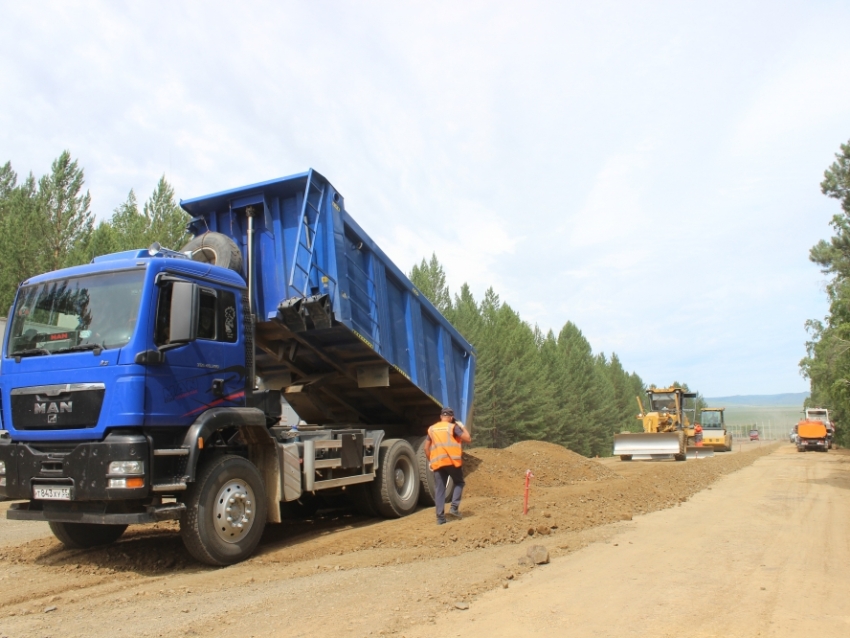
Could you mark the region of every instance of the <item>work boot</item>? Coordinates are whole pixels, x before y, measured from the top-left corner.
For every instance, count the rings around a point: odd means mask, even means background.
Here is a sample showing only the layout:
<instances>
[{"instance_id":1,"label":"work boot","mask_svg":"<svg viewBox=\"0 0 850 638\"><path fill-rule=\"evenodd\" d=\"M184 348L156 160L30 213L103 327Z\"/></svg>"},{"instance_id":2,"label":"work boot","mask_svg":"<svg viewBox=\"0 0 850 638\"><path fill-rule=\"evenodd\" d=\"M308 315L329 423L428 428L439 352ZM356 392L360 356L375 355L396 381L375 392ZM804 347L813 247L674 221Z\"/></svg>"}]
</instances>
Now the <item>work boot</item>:
<instances>
[{"instance_id":1,"label":"work boot","mask_svg":"<svg viewBox=\"0 0 850 638\"><path fill-rule=\"evenodd\" d=\"M457 508L456 508L451 507L449 511L449 515L459 520L462 519L462 515Z\"/></svg>"},{"instance_id":2,"label":"work boot","mask_svg":"<svg viewBox=\"0 0 850 638\"><path fill-rule=\"evenodd\" d=\"M437 518L436 524L438 525L442 525L446 524L446 519L444 518Z\"/></svg>"}]
</instances>

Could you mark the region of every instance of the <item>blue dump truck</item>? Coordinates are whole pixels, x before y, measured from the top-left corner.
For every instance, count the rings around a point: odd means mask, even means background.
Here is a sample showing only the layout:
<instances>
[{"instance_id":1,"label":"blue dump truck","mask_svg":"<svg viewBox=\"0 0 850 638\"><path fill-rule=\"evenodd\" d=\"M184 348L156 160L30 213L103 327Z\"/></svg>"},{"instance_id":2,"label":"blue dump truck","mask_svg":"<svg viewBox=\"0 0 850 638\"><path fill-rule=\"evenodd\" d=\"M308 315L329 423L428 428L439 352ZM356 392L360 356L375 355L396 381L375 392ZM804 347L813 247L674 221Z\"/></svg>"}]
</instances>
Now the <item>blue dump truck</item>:
<instances>
[{"instance_id":1,"label":"blue dump truck","mask_svg":"<svg viewBox=\"0 0 850 638\"><path fill-rule=\"evenodd\" d=\"M48 521L55 536L68 547L89 547L117 541L128 525L178 519L184 544L195 559L211 565L233 564L253 554L267 522L282 522L291 507L347 496L364 513L398 518L433 502L434 486L422 445L426 431L447 404L465 422L472 412L475 353L473 349L346 212L343 196L320 174L309 172L183 201L193 239L179 252L158 247L101 256L87 264L37 276L21 283L9 315L0 378L0 496L15 500L6 514L10 519ZM295 423L280 418L286 403L300 417Z\"/></svg>"}]
</instances>

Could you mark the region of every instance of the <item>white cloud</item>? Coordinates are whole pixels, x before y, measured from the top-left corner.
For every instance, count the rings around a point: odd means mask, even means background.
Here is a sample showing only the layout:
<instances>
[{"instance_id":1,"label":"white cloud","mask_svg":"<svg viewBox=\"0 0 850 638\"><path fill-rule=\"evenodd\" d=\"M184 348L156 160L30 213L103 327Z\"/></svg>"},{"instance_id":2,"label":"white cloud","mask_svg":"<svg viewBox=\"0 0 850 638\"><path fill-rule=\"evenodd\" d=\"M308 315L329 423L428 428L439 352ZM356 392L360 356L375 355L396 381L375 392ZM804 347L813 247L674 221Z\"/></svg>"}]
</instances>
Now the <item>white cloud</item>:
<instances>
[{"instance_id":1,"label":"white cloud","mask_svg":"<svg viewBox=\"0 0 850 638\"><path fill-rule=\"evenodd\" d=\"M650 221L644 211L641 200L643 170L649 161L647 155L651 153L651 144L644 144L634 151L611 156L596 176L584 203L576 216L569 241L572 247L588 247L603 244L614 244L619 249L623 243L634 243L637 239L636 235L641 226L646 226Z\"/></svg>"}]
</instances>

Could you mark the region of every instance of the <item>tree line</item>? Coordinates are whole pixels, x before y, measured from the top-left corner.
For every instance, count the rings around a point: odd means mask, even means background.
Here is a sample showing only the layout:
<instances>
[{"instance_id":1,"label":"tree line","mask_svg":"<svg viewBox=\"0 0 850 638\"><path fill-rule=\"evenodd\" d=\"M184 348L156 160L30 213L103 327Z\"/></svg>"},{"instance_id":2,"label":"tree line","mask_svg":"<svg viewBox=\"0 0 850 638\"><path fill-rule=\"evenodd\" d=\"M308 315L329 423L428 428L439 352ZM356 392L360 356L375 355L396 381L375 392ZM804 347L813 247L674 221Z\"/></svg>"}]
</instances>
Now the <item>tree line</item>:
<instances>
[{"instance_id":1,"label":"tree line","mask_svg":"<svg viewBox=\"0 0 850 638\"><path fill-rule=\"evenodd\" d=\"M638 373L625 371L616 354L594 353L588 340L574 323L568 321L557 334L551 330L546 333L522 320L519 314L490 287L479 302L474 298L467 283L453 297L450 293L443 268L435 255L414 266L409 275L412 282L474 346L477 352L474 414L473 445L501 448L526 439L554 442L585 456L611 456L613 434L623 431L642 431L635 396L644 396L645 385Z\"/></svg>"},{"instance_id":2,"label":"tree line","mask_svg":"<svg viewBox=\"0 0 850 638\"><path fill-rule=\"evenodd\" d=\"M31 172L21 180L9 161L0 167L0 316L5 315L12 302L19 283L34 275L88 262L95 256L118 251L147 247L156 240L169 248L180 249L187 239L185 227L189 217L178 205L173 189L163 175L149 198L140 208L134 191L130 190L126 200L115 208L111 217L96 224L83 169L66 149L52 162L50 172L37 179Z\"/></svg>"},{"instance_id":3,"label":"tree line","mask_svg":"<svg viewBox=\"0 0 850 638\"><path fill-rule=\"evenodd\" d=\"M806 343L807 355L799 362L802 373L810 382L811 394L804 407L825 407L830 409L831 419L837 422L836 441L845 446L850 445L850 142L841 145L833 163L826 169L820 186L822 194L839 201L840 211L834 215L830 223L834 233L829 240L821 240L810 249L809 259L821 267L822 272L828 277L826 292L829 303L829 312L823 320L808 320L805 325L811 338Z\"/></svg>"}]
</instances>

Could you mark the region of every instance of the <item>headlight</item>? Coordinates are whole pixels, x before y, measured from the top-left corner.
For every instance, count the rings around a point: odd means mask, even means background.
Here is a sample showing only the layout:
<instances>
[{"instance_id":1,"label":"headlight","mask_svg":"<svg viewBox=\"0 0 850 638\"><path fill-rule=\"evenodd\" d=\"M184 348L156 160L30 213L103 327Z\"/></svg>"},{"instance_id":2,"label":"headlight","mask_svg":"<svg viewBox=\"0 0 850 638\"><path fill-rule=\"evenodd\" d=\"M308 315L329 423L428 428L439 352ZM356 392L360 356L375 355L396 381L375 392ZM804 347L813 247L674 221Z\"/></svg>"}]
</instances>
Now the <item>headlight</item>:
<instances>
[{"instance_id":1,"label":"headlight","mask_svg":"<svg viewBox=\"0 0 850 638\"><path fill-rule=\"evenodd\" d=\"M111 475L137 475L144 474L144 461L134 460L136 461L114 461L109 464L107 473Z\"/></svg>"},{"instance_id":2,"label":"headlight","mask_svg":"<svg viewBox=\"0 0 850 638\"><path fill-rule=\"evenodd\" d=\"M0 460L0 475L5 475L6 473L6 468L5 461Z\"/></svg>"}]
</instances>

